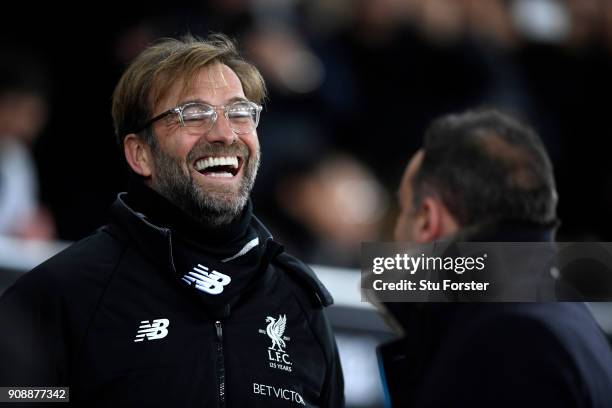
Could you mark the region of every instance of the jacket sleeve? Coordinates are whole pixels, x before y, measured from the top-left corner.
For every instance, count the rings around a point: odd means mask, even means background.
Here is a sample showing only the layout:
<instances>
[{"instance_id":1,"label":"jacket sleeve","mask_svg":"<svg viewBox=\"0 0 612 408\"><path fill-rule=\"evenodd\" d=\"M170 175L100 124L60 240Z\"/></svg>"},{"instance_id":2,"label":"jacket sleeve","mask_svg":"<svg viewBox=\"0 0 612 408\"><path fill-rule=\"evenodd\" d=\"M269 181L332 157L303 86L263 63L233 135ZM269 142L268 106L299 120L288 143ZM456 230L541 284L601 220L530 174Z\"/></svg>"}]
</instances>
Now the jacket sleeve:
<instances>
[{"instance_id":1,"label":"jacket sleeve","mask_svg":"<svg viewBox=\"0 0 612 408\"><path fill-rule=\"evenodd\" d=\"M0 328L0 386L61 386L65 379L65 347L62 332L61 302L56 290L50 279L41 271L36 270L24 275L0 297Z\"/></svg>"},{"instance_id":2,"label":"jacket sleeve","mask_svg":"<svg viewBox=\"0 0 612 408\"><path fill-rule=\"evenodd\" d=\"M324 331L322 335L327 346L328 362L328 368L322 398L323 406L332 408L339 407L344 407L345 403L344 394L344 381L342 369L337 346L332 330L331 326L326 316L322 316L324 327L321 329Z\"/></svg>"},{"instance_id":3,"label":"jacket sleeve","mask_svg":"<svg viewBox=\"0 0 612 408\"><path fill-rule=\"evenodd\" d=\"M333 304L333 299L331 295L309 267L297 259L285 253L281 253L277 258L277 261L300 288L295 293L307 314L310 326L317 337L323 349L326 359L326 372L321 397L321 407L327 407L331 408L344 407L344 380L337 346L331 325L325 313L325 308Z\"/></svg>"}]
</instances>

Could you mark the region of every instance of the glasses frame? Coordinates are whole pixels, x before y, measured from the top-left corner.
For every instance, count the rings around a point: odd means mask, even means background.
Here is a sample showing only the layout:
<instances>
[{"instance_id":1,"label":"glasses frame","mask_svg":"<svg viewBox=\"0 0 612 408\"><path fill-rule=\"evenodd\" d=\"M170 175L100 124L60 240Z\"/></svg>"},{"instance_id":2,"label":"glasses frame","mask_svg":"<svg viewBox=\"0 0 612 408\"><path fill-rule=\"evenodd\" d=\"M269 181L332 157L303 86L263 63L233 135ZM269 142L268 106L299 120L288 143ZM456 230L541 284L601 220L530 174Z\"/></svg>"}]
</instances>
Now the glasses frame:
<instances>
[{"instance_id":1,"label":"glasses frame","mask_svg":"<svg viewBox=\"0 0 612 408\"><path fill-rule=\"evenodd\" d=\"M256 116L253 131L257 128L262 110L262 106L251 101L245 100L237 100L237 101L224 105L212 105L201 102L189 102L179 106L170 109L157 115L146 122L136 133L138 133L148 128L156 122L172 114L177 114L178 116L181 127L193 127L191 126L186 126L183 115L183 111L188 108L195 105L203 105L211 107L214 113L213 119L209 129L207 129L207 132L211 130L217 122L218 118L217 110L223 109L225 118L228 122L230 127L235 134L246 134L250 132L238 132L232 127L228 113L230 107L240 103L245 103L256 109Z\"/></svg>"}]
</instances>

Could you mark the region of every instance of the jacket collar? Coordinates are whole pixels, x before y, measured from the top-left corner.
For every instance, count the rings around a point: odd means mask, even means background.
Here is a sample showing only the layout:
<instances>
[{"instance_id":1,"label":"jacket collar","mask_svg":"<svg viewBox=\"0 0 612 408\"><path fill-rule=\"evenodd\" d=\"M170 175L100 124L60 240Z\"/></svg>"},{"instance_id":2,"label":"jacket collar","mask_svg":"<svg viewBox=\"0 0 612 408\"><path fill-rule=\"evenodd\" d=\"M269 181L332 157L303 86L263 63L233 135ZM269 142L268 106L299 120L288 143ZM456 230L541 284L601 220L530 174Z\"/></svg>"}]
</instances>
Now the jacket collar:
<instances>
[{"instance_id":1,"label":"jacket collar","mask_svg":"<svg viewBox=\"0 0 612 408\"><path fill-rule=\"evenodd\" d=\"M247 233L252 219L252 204L250 200L237 218L230 223L219 226L207 225L189 214L164 196L153 189L140 180L130 180L128 194L124 197L124 201L132 210L144 213L148 221L160 227L169 228L183 239L195 243L204 249L218 247L230 248L240 243Z\"/></svg>"},{"instance_id":2,"label":"jacket collar","mask_svg":"<svg viewBox=\"0 0 612 408\"><path fill-rule=\"evenodd\" d=\"M134 210L126 203L127 192L117 194L117 198L110 208L111 227L117 227L126 232L139 250L143 254L154 263L163 267L163 269L176 273L172 259L172 237L170 229L156 225L147 220L145 215Z\"/></svg>"},{"instance_id":3,"label":"jacket collar","mask_svg":"<svg viewBox=\"0 0 612 408\"><path fill-rule=\"evenodd\" d=\"M450 239L457 242L554 242L556 231L559 222L554 222L549 225L541 225L523 221L506 220L479 224L465 228Z\"/></svg>"},{"instance_id":4,"label":"jacket collar","mask_svg":"<svg viewBox=\"0 0 612 408\"><path fill-rule=\"evenodd\" d=\"M518 243L539 242L543 244L537 246L524 244L508 245L496 251L490 258L490 273L499 273L500 278L512 274L512 279L531 285L541 291L543 297L551 295L548 290L554 287L556 281L549 275L542 275L537 272L548 271L556 251L556 247L553 241L554 233L554 226L549 227L523 223L505 222L503 223L482 224L476 227L464 229L446 241L447 251L451 254L455 244L463 242L507 242ZM405 331L414 329L415 320L422 320L423 316L431 314L445 319L449 317L449 311L457 309L453 301L446 303L402 303L385 302L381 306L397 323Z\"/></svg>"},{"instance_id":5,"label":"jacket collar","mask_svg":"<svg viewBox=\"0 0 612 408\"><path fill-rule=\"evenodd\" d=\"M118 194L117 198L110 208L111 228L113 224L120 229L125 230L142 254L149 258L155 265L161 265L163 269L172 273L173 275L178 276L174 263L172 246L173 242L173 235L171 229L166 227L157 225L153 223L143 214L130 207L127 202L127 193L123 192ZM251 221L251 225L256 229L259 236L263 238L263 241L271 240L272 236L262 222L253 215Z\"/></svg>"}]
</instances>

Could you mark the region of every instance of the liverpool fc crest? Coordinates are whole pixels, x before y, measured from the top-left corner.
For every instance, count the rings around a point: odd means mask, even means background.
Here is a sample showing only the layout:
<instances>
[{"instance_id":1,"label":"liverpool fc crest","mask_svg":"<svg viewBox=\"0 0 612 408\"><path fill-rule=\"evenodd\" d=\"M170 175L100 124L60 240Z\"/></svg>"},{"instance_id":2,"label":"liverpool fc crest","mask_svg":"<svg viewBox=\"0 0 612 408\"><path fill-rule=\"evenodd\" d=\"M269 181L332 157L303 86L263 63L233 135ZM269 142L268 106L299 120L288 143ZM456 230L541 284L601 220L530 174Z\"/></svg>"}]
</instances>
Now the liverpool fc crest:
<instances>
[{"instance_id":1,"label":"liverpool fc crest","mask_svg":"<svg viewBox=\"0 0 612 408\"><path fill-rule=\"evenodd\" d=\"M259 333L268 335L272 343L268 348L268 354L269 364L271 368L275 368L290 372L292 364L286 351L287 345L286 341L290 341L290 338L284 335L286 328L286 315L279 315L277 319L268 315L265 320L267 324L265 331L260 329Z\"/></svg>"}]
</instances>

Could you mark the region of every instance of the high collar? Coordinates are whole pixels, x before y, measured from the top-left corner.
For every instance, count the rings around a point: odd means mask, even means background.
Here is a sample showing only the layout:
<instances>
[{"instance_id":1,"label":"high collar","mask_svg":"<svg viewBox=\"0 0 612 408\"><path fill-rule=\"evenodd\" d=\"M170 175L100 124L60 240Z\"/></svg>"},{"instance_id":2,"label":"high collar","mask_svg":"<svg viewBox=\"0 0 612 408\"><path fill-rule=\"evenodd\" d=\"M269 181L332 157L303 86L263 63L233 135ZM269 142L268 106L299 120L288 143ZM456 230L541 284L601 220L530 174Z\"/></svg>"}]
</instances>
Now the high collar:
<instances>
[{"instance_id":1,"label":"high collar","mask_svg":"<svg viewBox=\"0 0 612 408\"><path fill-rule=\"evenodd\" d=\"M160 227L169 229L181 238L207 247L224 246L242 239L246 234L252 218L252 204L249 200L241 215L235 220L228 224L217 226L206 225L200 222L163 196L140 181L131 180L125 202L133 210L144 215L151 223Z\"/></svg>"},{"instance_id":2,"label":"high collar","mask_svg":"<svg viewBox=\"0 0 612 408\"><path fill-rule=\"evenodd\" d=\"M153 223L148 217L132 208L127 202L127 193L123 192L118 194L117 198L110 208L110 222L108 228L111 235L116 228L125 231L129 236L141 253L150 259L156 264L161 266L176 275L178 275L174 264L173 255L173 245L174 237L171 228ZM272 239L272 236L265 226L253 214L251 217L251 225L258 235L261 243ZM118 235L123 235L119 231Z\"/></svg>"},{"instance_id":3,"label":"high collar","mask_svg":"<svg viewBox=\"0 0 612 408\"><path fill-rule=\"evenodd\" d=\"M480 224L463 229L455 236L450 239L459 242L553 242L556 233L557 223L549 225L542 225L521 221L500 221Z\"/></svg>"},{"instance_id":4,"label":"high collar","mask_svg":"<svg viewBox=\"0 0 612 408\"><path fill-rule=\"evenodd\" d=\"M554 241L555 225L548 227L525 223L497 222L464 229L454 236L449 238L451 248L454 243L467 242L540 242L545 244L536 246L516 245L506 246L493 257L498 267L493 267L491 271L498 271L503 277L512 273L513 279L531 281L540 285L550 285L554 280L548 275L539 277L535 271L545 270L557 250ZM442 303L431 302L423 303L383 302L383 307L403 330L409 332L424 325L429 327L434 326L444 327L454 316L457 311L466 308L482 309L479 303L455 303L451 301ZM490 302L484 309L491 306Z\"/></svg>"}]
</instances>

